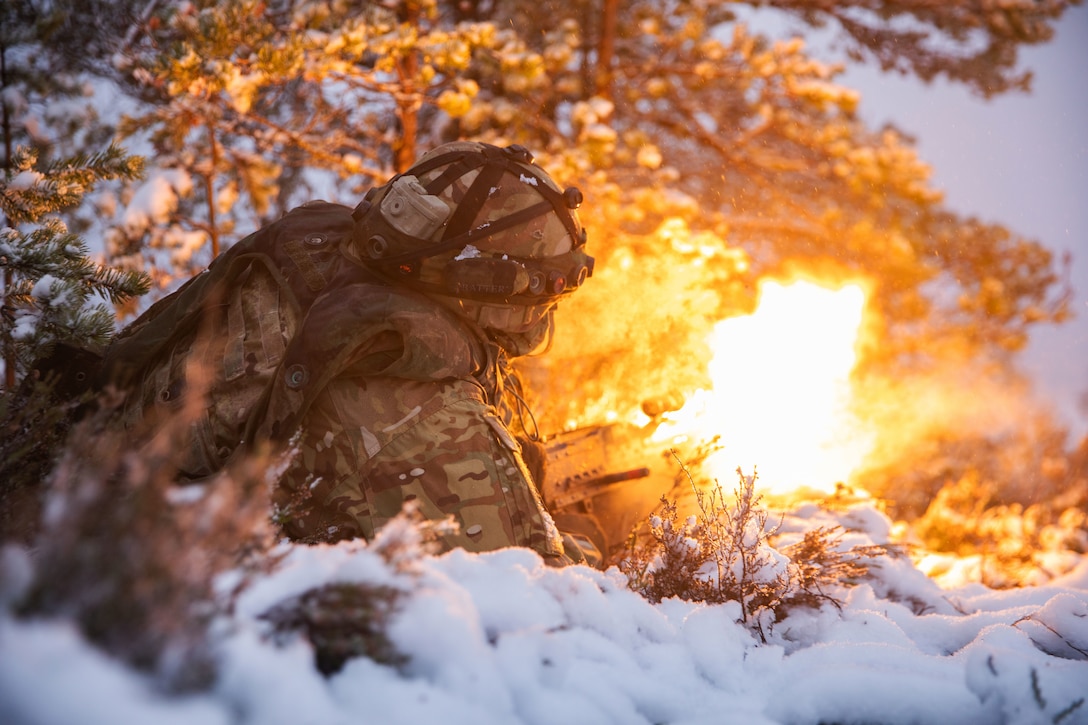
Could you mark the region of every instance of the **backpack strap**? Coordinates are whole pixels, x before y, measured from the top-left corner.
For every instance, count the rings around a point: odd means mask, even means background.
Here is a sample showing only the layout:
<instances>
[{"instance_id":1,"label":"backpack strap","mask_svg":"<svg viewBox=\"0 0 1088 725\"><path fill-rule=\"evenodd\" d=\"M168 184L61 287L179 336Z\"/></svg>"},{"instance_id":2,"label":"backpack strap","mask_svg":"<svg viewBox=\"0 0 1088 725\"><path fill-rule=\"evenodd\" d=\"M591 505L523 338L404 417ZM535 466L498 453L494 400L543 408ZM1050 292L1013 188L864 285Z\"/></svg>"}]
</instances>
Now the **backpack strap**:
<instances>
[{"instance_id":1,"label":"backpack strap","mask_svg":"<svg viewBox=\"0 0 1088 725\"><path fill-rule=\"evenodd\" d=\"M287 302L303 312L327 285L342 260L341 244L350 240L354 225L349 207L318 201L302 205L275 222L247 236L214 260L205 271L189 280L176 291L154 304L113 339L106 353L98 383L99 390L110 384L123 391L131 388L148 368L168 352L176 342L193 333L209 313L228 305L232 288L251 265L260 264L270 272L285 294Z\"/></svg>"},{"instance_id":2,"label":"backpack strap","mask_svg":"<svg viewBox=\"0 0 1088 725\"><path fill-rule=\"evenodd\" d=\"M355 376L382 376L422 381L472 377L486 364L487 354L479 340L457 315L421 294L408 289L393 287L365 267L346 264L342 274L331 282L326 292L311 305L294 338L289 342L277 374L247 426L246 442L269 440L282 443L289 439L318 395L337 376L348 373Z\"/></svg>"}]
</instances>

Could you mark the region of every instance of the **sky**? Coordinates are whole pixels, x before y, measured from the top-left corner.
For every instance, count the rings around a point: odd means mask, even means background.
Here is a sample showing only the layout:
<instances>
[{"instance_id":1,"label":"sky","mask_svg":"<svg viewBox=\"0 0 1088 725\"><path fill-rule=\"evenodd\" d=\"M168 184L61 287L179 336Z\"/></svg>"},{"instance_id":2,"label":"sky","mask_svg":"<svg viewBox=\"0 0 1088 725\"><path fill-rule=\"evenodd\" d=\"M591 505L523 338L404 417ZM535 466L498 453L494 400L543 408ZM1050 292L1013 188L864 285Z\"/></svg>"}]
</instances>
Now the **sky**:
<instances>
[{"instance_id":1,"label":"sky","mask_svg":"<svg viewBox=\"0 0 1088 725\"><path fill-rule=\"evenodd\" d=\"M839 81L862 92L861 115L874 128L890 122L915 137L920 156L932 166L934 186L944 191L950 209L1005 225L1016 233L1039 241L1057 254L1072 252L1073 320L1060 326L1049 326L1034 333L1022 360L1043 398L1052 402L1076 436L1088 435L1088 413L1081 400L1088 397L1088 77L1088 5L1070 9L1057 25L1056 36L1048 45L1027 48L1021 52L1021 67L1034 71L1032 92L1002 96L988 101L970 94L965 88L939 81L929 85L882 74L871 68L851 67Z\"/></svg>"}]
</instances>

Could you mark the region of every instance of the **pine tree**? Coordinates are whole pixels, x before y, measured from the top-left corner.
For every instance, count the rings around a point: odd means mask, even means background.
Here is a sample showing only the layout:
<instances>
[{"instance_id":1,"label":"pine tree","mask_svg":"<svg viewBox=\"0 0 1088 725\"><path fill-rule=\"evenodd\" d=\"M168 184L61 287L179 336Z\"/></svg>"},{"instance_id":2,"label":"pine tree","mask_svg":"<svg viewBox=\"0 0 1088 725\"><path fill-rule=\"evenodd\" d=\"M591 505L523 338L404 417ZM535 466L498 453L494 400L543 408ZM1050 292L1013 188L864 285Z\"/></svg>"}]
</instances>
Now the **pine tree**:
<instances>
[{"instance_id":1,"label":"pine tree","mask_svg":"<svg viewBox=\"0 0 1088 725\"><path fill-rule=\"evenodd\" d=\"M515 139L533 149L563 182L582 186L597 272L592 283L563 307L548 365L557 372L549 399L602 400L601 410L555 410L546 427L637 409L642 399L705 385L706 348L701 344L714 321L751 309L754 280L766 276L794 277L799 269L834 280L869 279L872 343L864 348L859 369L872 389L954 362L1004 386L1032 328L1069 319L1069 292L1062 264L1045 246L1001 226L951 212L909 136L894 128L868 129L856 111L865 98L839 82L843 67L805 45L804 33L825 24L843 43L849 63L867 60L922 79L948 78L982 95L1026 89L1030 74L1018 65L1017 49L1047 40L1070 2L1012 2L993 7L940 6L909 0L884 4L880 13L859 12L860 2L813 4L783 0L767 3L681 3L675 7L637 0L605 0L561 8L523 0L473 5L475 19L515 28L541 66L540 78L509 85L500 69L481 64L472 69L480 91L458 125L465 136ZM754 22L761 9L747 6L774 6L774 31ZM644 289L667 290L659 296L638 293Z\"/></svg>"},{"instance_id":2,"label":"pine tree","mask_svg":"<svg viewBox=\"0 0 1088 725\"><path fill-rule=\"evenodd\" d=\"M4 367L3 390L12 391L35 360L47 355L58 341L80 348L104 345L114 326L113 312L102 302L117 303L146 292L146 276L97 264L80 235L90 226L84 202L103 181L136 179L142 172L143 162L107 142L114 130L100 118L85 77L80 72L87 57L69 53L69 40L60 29L71 19L65 2L15 0L0 7L0 124L3 130L3 147L0 151L0 266L3 272L0 354Z\"/></svg>"},{"instance_id":3,"label":"pine tree","mask_svg":"<svg viewBox=\"0 0 1088 725\"><path fill-rule=\"evenodd\" d=\"M125 48L118 63L138 85L142 105L122 122L121 131L126 138L145 140L154 148L157 171L150 174L172 188L176 201L170 211L140 224L118 225L110 235L111 254L149 262L159 283L195 272L237 238L314 196L349 203L364 189L407 167L421 150L440 142L447 119L465 111L477 89L465 72L476 53L491 52L507 38L483 23L449 28L440 23L434 3L371 4L362 13L348 3L315 4L298 2L272 4L250 0L204 0L182 6L163 6L142 25L140 42Z\"/></svg>"},{"instance_id":4,"label":"pine tree","mask_svg":"<svg viewBox=\"0 0 1088 725\"><path fill-rule=\"evenodd\" d=\"M148 292L149 282L146 274L115 269L93 262L87 245L54 214L61 210L78 204L99 180L136 178L142 171L142 160L112 146L99 155L60 160L38 170L36 153L23 147L17 150L0 185L0 210L8 223L0 233L0 266L4 270L3 313L0 326L5 365L5 387L10 391L36 360L46 355L57 342L64 342L79 347L103 347L114 330L114 312L103 302L93 303L96 296L114 304Z\"/></svg>"},{"instance_id":5,"label":"pine tree","mask_svg":"<svg viewBox=\"0 0 1088 725\"><path fill-rule=\"evenodd\" d=\"M94 46L100 58L78 64L117 78L136 107L122 126L131 144L148 143L155 163L144 186L169 188L172 201L135 224L117 224L106 247L114 262L151 270L161 284L196 271L236 238L313 196L348 203L438 142L459 138L527 145L560 183L582 187L597 270L593 283L560 309L560 330L539 380L551 383L545 429L636 411L642 401L705 385L706 334L717 320L751 310L757 278L805 269L870 280L871 343L862 350L858 376L875 389L925 374L951 359L1002 386L1014 378L1015 355L1034 327L1068 317L1068 291L1061 264L1044 246L1002 227L950 212L908 136L893 128L871 129L858 116L859 95L839 82L843 62L868 62L925 80L944 77L981 96L1026 89L1031 76L1018 62L1019 49L1048 40L1070 0L1021 0L981 5L895 0L870 13L862 0L815 5L802 0L664 5L646 0L596 0L568 5L522 1L397 0L375 4L204 0L136 5L124 0L112 33ZM802 36L825 26L841 43L842 59L807 48ZM755 22L764 11L779 20L771 31ZM74 0L54 0L56 8L80 5ZM58 32L83 37L61 22Z\"/></svg>"},{"instance_id":6,"label":"pine tree","mask_svg":"<svg viewBox=\"0 0 1088 725\"><path fill-rule=\"evenodd\" d=\"M74 408L91 385L98 348L104 347L114 329L114 314L107 302L116 303L148 292L150 282L144 273L117 270L94 262L84 241L70 231L56 213L77 205L100 180L135 178L142 170L142 161L113 146L91 157L75 157L43 165L37 163L37 153L24 147L17 149L0 182L0 211L6 224L0 228L0 263L4 281L0 330L5 376L0 393L0 540L12 538L28 541L36 530L43 483L68 432Z\"/></svg>"}]
</instances>

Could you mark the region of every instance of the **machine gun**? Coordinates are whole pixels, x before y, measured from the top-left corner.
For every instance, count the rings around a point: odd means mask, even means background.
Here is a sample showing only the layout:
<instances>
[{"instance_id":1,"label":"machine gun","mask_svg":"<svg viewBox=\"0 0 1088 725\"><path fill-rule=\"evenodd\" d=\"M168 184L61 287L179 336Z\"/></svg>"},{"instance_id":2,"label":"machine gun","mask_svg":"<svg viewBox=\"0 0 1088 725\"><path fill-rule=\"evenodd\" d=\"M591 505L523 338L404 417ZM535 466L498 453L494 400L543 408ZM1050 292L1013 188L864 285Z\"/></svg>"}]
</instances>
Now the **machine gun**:
<instances>
[{"instance_id":1,"label":"machine gun","mask_svg":"<svg viewBox=\"0 0 1088 725\"><path fill-rule=\"evenodd\" d=\"M623 547L631 531L647 518L673 484L674 476L669 470L666 447L651 442L654 425L643 429L632 424L617 423L577 429L552 436L544 441L546 466L540 493L560 528L585 535L593 541L606 557Z\"/></svg>"}]
</instances>

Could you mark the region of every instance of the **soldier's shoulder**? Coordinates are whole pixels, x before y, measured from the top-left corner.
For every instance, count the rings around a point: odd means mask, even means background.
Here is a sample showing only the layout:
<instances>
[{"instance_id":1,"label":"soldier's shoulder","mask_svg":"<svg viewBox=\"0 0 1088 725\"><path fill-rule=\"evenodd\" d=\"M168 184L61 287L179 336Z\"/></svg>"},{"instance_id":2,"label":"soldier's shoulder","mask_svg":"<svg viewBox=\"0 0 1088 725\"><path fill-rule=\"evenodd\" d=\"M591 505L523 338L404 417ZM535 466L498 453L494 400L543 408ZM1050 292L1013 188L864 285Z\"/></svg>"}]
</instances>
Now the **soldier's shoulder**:
<instances>
[{"instance_id":1,"label":"soldier's shoulder","mask_svg":"<svg viewBox=\"0 0 1088 725\"><path fill-rule=\"evenodd\" d=\"M346 206L318 200L294 208L276 220L263 226L248 236L214 261L213 266L220 265L241 255L262 254L272 257L279 266L287 268L299 267L309 286L316 290L325 287L327 280L318 278L312 267L327 266L335 261L333 254L344 241L352 237L354 230L353 210ZM331 274L333 270L323 269L321 274Z\"/></svg>"},{"instance_id":2,"label":"soldier's shoulder","mask_svg":"<svg viewBox=\"0 0 1088 725\"><path fill-rule=\"evenodd\" d=\"M304 210L313 211L318 210L341 211L350 214L352 210L347 206L321 199L315 199L303 203L292 210L292 212Z\"/></svg>"},{"instance_id":3,"label":"soldier's shoulder","mask_svg":"<svg viewBox=\"0 0 1088 725\"><path fill-rule=\"evenodd\" d=\"M275 223L280 224L315 220L329 223L353 225L356 221L351 218L351 208L346 206L322 199L313 199L302 204L289 211Z\"/></svg>"}]
</instances>

